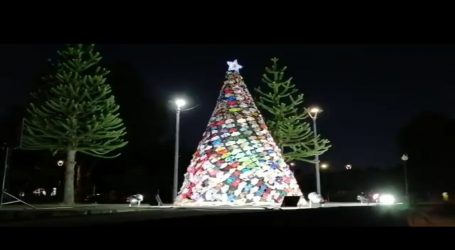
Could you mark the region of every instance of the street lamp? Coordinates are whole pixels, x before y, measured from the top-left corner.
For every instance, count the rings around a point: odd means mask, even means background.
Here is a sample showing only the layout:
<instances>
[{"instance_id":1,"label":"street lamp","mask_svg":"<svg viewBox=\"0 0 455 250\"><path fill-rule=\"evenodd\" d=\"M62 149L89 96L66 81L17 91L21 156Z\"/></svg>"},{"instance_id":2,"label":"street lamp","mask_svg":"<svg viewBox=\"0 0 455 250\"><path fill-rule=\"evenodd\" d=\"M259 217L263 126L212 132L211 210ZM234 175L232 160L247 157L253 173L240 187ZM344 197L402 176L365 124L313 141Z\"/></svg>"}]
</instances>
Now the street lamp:
<instances>
[{"instance_id":1,"label":"street lamp","mask_svg":"<svg viewBox=\"0 0 455 250\"><path fill-rule=\"evenodd\" d=\"M3 206L3 202L5 190L6 177L8 165L8 159L10 151L10 149L9 147L5 142L4 147L5 151L4 168L2 184L1 188L0 201L0 207Z\"/></svg>"},{"instance_id":2,"label":"street lamp","mask_svg":"<svg viewBox=\"0 0 455 250\"><path fill-rule=\"evenodd\" d=\"M407 170L407 164L408 158L407 154L403 154L401 158L402 162L403 160L404 171L405 187L405 193L406 201L409 201L408 185Z\"/></svg>"},{"instance_id":3,"label":"street lamp","mask_svg":"<svg viewBox=\"0 0 455 250\"><path fill-rule=\"evenodd\" d=\"M321 169L324 170L328 169L329 168L329 164L325 163L322 163L320 166ZM323 185L325 182L326 188L327 186L327 177L324 173L322 176ZM328 190L327 192L326 190L327 197L328 199L329 195ZM321 196L324 197L322 194L322 190L320 190L321 192Z\"/></svg>"},{"instance_id":4,"label":"street lamp","mask_svg":"<svg viewBox=\"0 0 455 250\"><path fill-rule=\"evenodd\" d=\"M316 122L318 114L322 112L322 111L323 110L318 107L311 107L308 111L309 116L310 116L313 121L314 137L314 144L316 150L317 148L317 129ZM319 164L319 156L317 153L315 156L315 164L316 176L317 192L320 196L321 194L320 173Z\"/></svg>"},{"instance_id":5,"label":"street lamp","mask_svg":"<svg viewBox=\"0 0 455 250\"><path fill-rule=\"evenodd\" d=\"M178 173L179 143L179 136L180 116L181 108L186 105L186 101L184 99L178 98L176 100L175 98L176 112L176 126L175 145L174 166L173 190L173 201L175 202L176 196L177 198L178 186Z\"/></svg>"},{"instance_id":6,"label":"street lamp","mask_svg":"<svg viewBox=\"0 0 455 250\"><path fill-rule=\"evenodd\" d=\"M352 165L350 164L348 164L345 166L346 170L351 170L352 169Z\"/></svg>"}]
</instances>

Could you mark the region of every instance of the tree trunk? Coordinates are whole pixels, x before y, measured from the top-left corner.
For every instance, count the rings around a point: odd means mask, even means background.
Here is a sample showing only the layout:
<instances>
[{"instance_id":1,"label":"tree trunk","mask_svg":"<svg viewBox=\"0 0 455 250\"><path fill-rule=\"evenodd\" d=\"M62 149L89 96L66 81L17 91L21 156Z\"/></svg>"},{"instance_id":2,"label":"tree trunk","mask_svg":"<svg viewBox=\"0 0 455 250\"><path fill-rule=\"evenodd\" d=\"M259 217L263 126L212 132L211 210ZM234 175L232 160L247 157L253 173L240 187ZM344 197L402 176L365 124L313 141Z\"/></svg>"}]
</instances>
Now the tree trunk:
<instances>
[{"instance_id":1,"label":"tree trunk","mask_svg":"<svg viewBox=\"0 0 455 250\"><path fill-rule=\"evenodd\" d=\"M74 171L76 163L75 159L76 155L76 151L74 150L68 150L67 153L67 158L65 164L65 170L64 191L64 201L63 201L65 205L74 205L74 175Z\"/></svg>"}]
</instances>

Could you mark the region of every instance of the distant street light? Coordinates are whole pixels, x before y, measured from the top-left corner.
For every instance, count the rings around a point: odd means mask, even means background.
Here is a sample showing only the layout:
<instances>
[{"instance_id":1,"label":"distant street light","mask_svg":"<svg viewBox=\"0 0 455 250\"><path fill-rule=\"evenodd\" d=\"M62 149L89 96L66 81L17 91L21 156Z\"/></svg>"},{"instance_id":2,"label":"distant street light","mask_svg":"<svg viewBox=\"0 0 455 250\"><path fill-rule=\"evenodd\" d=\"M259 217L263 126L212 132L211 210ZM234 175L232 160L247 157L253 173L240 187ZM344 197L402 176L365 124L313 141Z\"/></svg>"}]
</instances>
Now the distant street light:
<instances>
[{"instance_id":1,"label":"distant street light","mask_svg":"<svg viewBox=\"0 0 455 250\"><path fill-rule=\"evenodd\" d=\"M182 99L178 98L180 99L176 99L175 102L177 109L180 109L186 105L186 100Z\"/></svg>"},{"instance_id":2,"label":"distant street light","mask_svg":"<svg viewBox=\"0 0 455 250\"><path fill-rule=\"evenodd\" d=\"M319 108L317 107L313 107L310 109L310 113L312 113L316 114L321 112L323 111Z\"/></svg>"},{"instance_id":3,"label":"distant street light","mask_svg":"<svg viewBox=\"0 0 455 250\"><path fill-rule=\"evenodd\" d=\"M352 169L352 165L350 164L348 164L345 166L346 170L351 170Z\"/></svg>"},{"instance_id":4,"label":"distant street light","mask_svg":"<svg viewBox=\"0 0 455 250\"><path fill-rule=\"evenodd\" d=\"M409 198L408 185L407 168L407 164L408 158L407 154L403 154L401 158L402 162L403 160L404 171L405 187L405 198L407 202L409 202Z\"/></svg>"},{"instance_id":5,"label":"distant street light","mask_svg":"<svg viewBox=\"0 0 455 250\"><path fill-rule=\"evenodd\" d=\"M327 163L322 163L320 167L322 168L320 169L327 170L329 168L329 164ZM322 179L324 183L322 184L327 183L327 179L328 179L326 175L324 174L320 174L322 175ZM327 200L329 197L329 193L327 190L326 192L327 196L326 194ZM322 194L322 189L321 192L321 196L324 197ZM327 187L327 184L325 184L326 186L324 187ZM327 189L328 191L328 188Z\"/></svg>"},{"instance_id":6,"label":"distant street light","mask_svg":"<svg viewBox=\"0 0 455 250\"><path fill-rule=\"evenodd\" d=\"M309 116L311 117L313 121L314 139L315 148L317 148L317 129L316 122L318 114L322 112L322 111L323 110L318 107L311 107L308 112ZM315 160L316 180L317 192L320 196L321 194L320 173L319 164L319 155L316 154L315 156Z\"/></svg>"},{"instance_id":7,"label":"distant street light","mask_svg":"<svg viewBox=\"0 0 455 250\"><path fill-rule=\"evenodd\" d=\"M174 203L177 196L178 190L178 173L179 151L179 147L180 117L180 112L182 111L186 111L194 109L200 105L198 105L191 107L192 108L182 109L187 103L185 99L180 98L176 98L174 102L176 109L176 126L175 145L174 164L174 168L173 189L173 201Z\"/></svg>"},{"instance_id":8,"label":"distant street light","mask_svg":"<svg viewBox=\"0 0 455 250\"><path fill-rule=\"evenodd\" d=\"M179 146L179 134L180 120L180 116L181 108L186 105L186 101L184 99L178 98L179 99L175 99L176 111L176 124L175 145L174 164L174 168L173 189L173 201L175 202L176 196L177 198L178 188L178 176Z\"/></svg>"}]
</instances>

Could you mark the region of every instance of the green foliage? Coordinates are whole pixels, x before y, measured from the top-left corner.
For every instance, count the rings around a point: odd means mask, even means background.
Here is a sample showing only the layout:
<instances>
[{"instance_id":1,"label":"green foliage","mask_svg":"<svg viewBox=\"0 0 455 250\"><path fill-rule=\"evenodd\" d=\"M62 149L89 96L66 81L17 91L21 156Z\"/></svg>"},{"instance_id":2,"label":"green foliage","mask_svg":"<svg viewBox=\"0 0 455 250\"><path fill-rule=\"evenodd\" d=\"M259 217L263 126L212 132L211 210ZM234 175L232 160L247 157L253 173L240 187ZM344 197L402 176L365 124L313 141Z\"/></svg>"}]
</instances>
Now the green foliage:
<instances>
[{"instance_id":1,"label":"green foliage","mask_svg":"<svg viewBox=\"0 0 455 250\"><path fill-rule=\"evenodd\" d=\"M73 46L69 45L63 50L58 52L58 61L52 65L52 71L48 76L43 78L45 82L45 87L32 94L32 101L27 109L24 126L24 132L22 148L32 150L50 150L54 153L72 150L97 157L110 158L118 156L120 154L112 154L114 150L124 147L127 143L122 137L126 134L123 122L119 115L119 107L116 103L110 85L105 82L110 71L98 65L102 58L99 52L94 51L94 45L80 45Z\"/></svg>"},{"instance_id":2,"label":"green foliage","mask_svg":"<svg viewBox=\"0 0 455 250\"><path fill-rule=\"evenodd\" d=\"M278 65L278 58L272 58L272 67L265 67L265 72L262 77L262 82L265 83L264 90L260 87L255 89L259 96L259 100L257 103L259 107L265 115L266 122L273 137L277 144L282 150L286 162L297 160L297 161L314 162L314 156L323 154L331 147L330 142L326 139L322 139L319 134L315 139L310 123L306 121L309 117L307 112L302 105L304 95L299 93L299 91L292 82L292 77L285 77L286 66L281 68Z\"/></svg>"}]
</instances>

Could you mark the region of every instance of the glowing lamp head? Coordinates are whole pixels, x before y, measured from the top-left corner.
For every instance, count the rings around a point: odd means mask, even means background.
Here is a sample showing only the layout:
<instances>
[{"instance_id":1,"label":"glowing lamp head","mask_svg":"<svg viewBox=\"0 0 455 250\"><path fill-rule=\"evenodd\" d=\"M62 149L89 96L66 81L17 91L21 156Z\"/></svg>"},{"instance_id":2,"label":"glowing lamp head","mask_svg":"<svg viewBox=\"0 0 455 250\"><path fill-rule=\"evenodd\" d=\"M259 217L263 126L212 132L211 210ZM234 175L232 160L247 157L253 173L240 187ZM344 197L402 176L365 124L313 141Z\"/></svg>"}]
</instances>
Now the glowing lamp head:
<instances>
[{"instance_id":1,"label":"glowing lamp head","mask_svg":"<svg viewBox=\"0 0 455 250\"><path fill-rule=\"evenodd\" d=\"M176 103L177 108L180 108L186 105L186 101L183 99L180 98L175 100L175 105Z\"/></svg>"},{"instance_id":2,"label":"glowing lamp head","mask_svg":"<svg viewBox=\"0 0 455 250\"><path fill-rule=\"evenodd\" d=\"M375 200L379 200L378 199L380 195L378 193L374 193L376 194L373 194L372 198Z\"/></svg>"},{"instance_id":3,"label":"glowing lamp head","mask_svg":"<svg viewBox=\"0 0 455 250\"><path fill-rule=\"evenodd\" d=\"M57 160L57 165L59 166L63 166L64 165L64 161L63 160L59 160L58 162Z\"/></svg>"},{"instance_id":4,"label":"glowing lamp head","mask_svg":"<svg viewBox=\"0 0 455 250\"><path fill-rule=\"evenodd\" d=\"M449 201L449 196L448 192L443 192L442 195L444 201Z\"/></svg>"},{"instance_id":5,"label":"glowing lamp head","mask_svg":"<svg viewBox=\"0 0 455 250\"><path fill-rule=\"evenodd\" d=\"M395 202L395 197L393 195L389 194L382 194L379 198L379 202L384 205L393 205Z\"/></svg>"},{"instance_id":6,"label":"glowing lamp head","mask_svg":"<svg viewBox=\"0 0 455 250\"><path fill-rule=\"evenodd\" d=\"M314 107L310 108L309 112L315 114L322 112L323 111L319 108L317 107Z\"/></svg>"},{"instance_id":7,"label":"glowing lamp head","mask_svg":"<svg viewBox=\"0 0 455 250\"><path fill-rule=\"evenodd\" d=\"M407 161L409 159L407 155L408 154L403 154L401 158L403 162L404 161Z\"/></svg>"},{"instance_id":8,"label":"glowing lamp head","mask_svg":"<svg viewBox=\"0 0 455 250\"><path fill-rule=\"evenodd\" d=\"M327 169L328 168L328 164L324 163L325 164L321 164L321 168L323 169Z\"/></svg>"}]
</instances>

